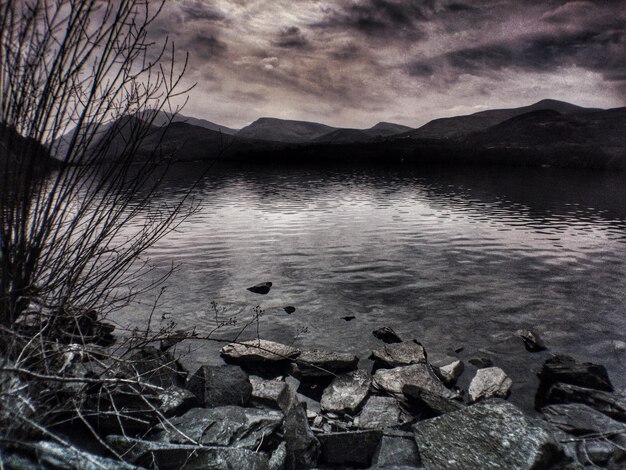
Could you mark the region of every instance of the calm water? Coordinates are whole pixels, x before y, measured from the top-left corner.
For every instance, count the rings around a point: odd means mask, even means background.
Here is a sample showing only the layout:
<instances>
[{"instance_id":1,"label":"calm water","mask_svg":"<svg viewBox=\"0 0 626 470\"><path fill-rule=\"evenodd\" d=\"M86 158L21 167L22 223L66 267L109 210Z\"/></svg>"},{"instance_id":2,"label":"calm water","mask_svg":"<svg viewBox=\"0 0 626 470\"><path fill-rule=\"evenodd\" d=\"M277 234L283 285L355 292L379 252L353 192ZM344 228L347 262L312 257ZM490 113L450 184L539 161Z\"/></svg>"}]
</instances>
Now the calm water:
<instances>
[{"instance_id":1,"label":"calm water","mask_svg":"<svg viewBox=\"0 0 626 470\"><path fill-rule=\"evenodd\" d=\"M177 262L181 267L172 277L157 313L166 313L182 327L195 327L204 334L216 326L209 302L216 301L224 310L224 316L238 319L238 329L258 304L266 311L259 327L262 338L355 353L364 359L377 343L370 331L388 325L405 338L417 338L430 351L441 353L463 347L458 357L488 356L512 376L515 383L512 399L527 407L537 369L548 353L528 354L514 331L531 327L543 337L551 351L567 353L606 364L617 386L626 386L626 175L544 169L305 169L283 168L216 169L203 179L195 193L200 211L150 252L153 261L163 268ZM202 168L184 164L172 172L164 189L166 202L187 190ZM191 363L216 362L216 347L194 345L189 350ZM267 296L253 295L245 289L263 280L275 283ZM124 319L139 323L145 319L146 305L128 309ZM298 309L290 316L282 310L288 304ZM232 336L234 329L224 328L222 334ZM256 335L254 325L243 336ZM471 369L464 374L466 382L473 373ZM345 316L355 316L349 323L341 318Z\"/></svg>"}]
</instances>

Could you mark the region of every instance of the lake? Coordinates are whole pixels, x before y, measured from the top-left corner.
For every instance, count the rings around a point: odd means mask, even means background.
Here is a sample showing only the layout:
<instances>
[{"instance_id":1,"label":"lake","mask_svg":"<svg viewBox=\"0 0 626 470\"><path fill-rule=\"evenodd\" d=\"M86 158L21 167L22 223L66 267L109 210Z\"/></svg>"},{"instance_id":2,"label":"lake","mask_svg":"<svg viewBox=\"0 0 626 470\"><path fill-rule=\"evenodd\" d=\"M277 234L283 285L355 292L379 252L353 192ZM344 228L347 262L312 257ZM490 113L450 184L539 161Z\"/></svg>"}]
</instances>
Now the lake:
<instances>
[{"instance_id":1,"label":"lake","mask_svg":"<svg viewBox=\"0 0 626 470\"><path fill-rule=\"evenodd\" d=\"M550 352L560 352L607 365L614 384L624 389L626 378L626 174L604 172L514 168L309 168L267 167L212 168L193 193L200 209L177 230L152 249L149 256L160 269L179 264L155 312L185 328L195 327L200 335L216 327L211 301L217 301L222 317L236 319L237 325L220 329L216 336L233 337L259 304L265 312L258 325L252 324L240 338L260 337L302 346L353 352L365 361L371 349L381 345L370 333L381 326L391 326L402 338L419 340L430 352L443 353L462 348L458 357L488 356L512 377L514 384L511 400L528 409L536 383L535 374ZM163 201L173 201L189 188L203 169L200 164L177 165L170 173L162 192ZM189 354L188 363L216 362L219 346L189 342L178 347ZM541 335L550 351L534 354L527 352L515 331L530 327ZM120 320L142 324L153 298L126 310ZM272 281L272 290L264 296L248 292L245 288L264 281ZM466 368L462 384L470 380L474 369ZM282 308L293 305L297 310L289 316Z\"/></svg>"}]
</instances>

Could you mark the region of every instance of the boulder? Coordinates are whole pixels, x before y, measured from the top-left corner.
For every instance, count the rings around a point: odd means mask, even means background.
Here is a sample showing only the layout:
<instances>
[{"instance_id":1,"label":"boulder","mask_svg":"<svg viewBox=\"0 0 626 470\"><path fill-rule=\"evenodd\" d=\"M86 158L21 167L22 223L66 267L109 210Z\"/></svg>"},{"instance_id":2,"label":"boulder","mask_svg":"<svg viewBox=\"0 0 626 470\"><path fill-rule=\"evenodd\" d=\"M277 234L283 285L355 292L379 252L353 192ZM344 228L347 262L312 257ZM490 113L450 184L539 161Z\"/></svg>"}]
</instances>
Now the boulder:
<instances>
[{"instance_id":1,"label":"boulder","mask_svg":"<svg viewBox=\"0 0 626 470\"><path fill-rule=\"evenodd\" d=\"M405 385L402 390L404 395L411 406L419 411L421 416L430 417L438 416L464 408L464 405L458 401L446 398L436 393L431 392L414 385Z\"/></svg>"},{"instance_id":2,"label":"boulder","mask_svg":"<svg viewBox=\"0 0 626 470\"><path fill-rule=\"evenodd\" d=\"M609 392L614 390L604 366L596 364L578 362L570 356L560 355L555 355L545 361L538 375L540 382L535 401L537 408L543 406L546 394L553 385L557 383L564 383L586 388L595 389Z\"/></svg>"},{"instance_id":3,"label":"boulder","mask_svg":"<svg viewBox=\"0 0 626 470\"><path fill-rule=\"evenodd\" d=\"M378 448L372 460L372 469L400 469L404 470L415 469L422 469L420 457L414 437L412 433L405 436L397 435L383 435Z\"/></svg>"},{"instance_id":4,"label":"boulder","mask_svg":"<svg viewBox=\"0 0 626 470\"><path fill-rule=\"evenodd\" d=\"M355 413L368 395L372 379L369 373L363 370L356 370L356 371L336 377L323 392L321 400L321 410L328 412Z\"/></svg>"},{"instance_id":5,"label":"boulder","mask_svg":"<svg viewBox=\"0 0 626 470\"><path fill-rule=\"evenodd\" d=\"M252 392L252 386L249 381L248 374L238 367L231 365L226 365L222 366L202 366L191 376L187 382L187 389L191 391L198 399L202 405L211 407L233 405L245 405L250 400Z\"/></svg>"},{"instance_id":6,"label":"boulder","mask_svg":"<svg viewBox=\"0 0 626 470\"><path fill-rule=\"evenodd\" d=\"M398 400L392 397L371 396L365 404L359 416L358 427L366 429L372 429L395 428L403 425L412 421L412 417L407 412L402 409Z\"/></svg>"},{"instance_id":7,"label":"boulder","mask_svg":"<svg viewBox=\"0 0 626 470\"><path fill-rule=\"evenodd\" d=\"M181 386L184 382L187 373L171 353L152 347L145 347L138 351L120 366L121 371L123 376L141 381L150 383L161 387L176 386Z\"/></svg>"},{"instance_id":8,"label":"boulder","mask_svg":"<svg viewBox=\"0 0 626 470\"><path fill-rule=\"evenodd\" d=\"M464 370L464 363L460 360L457 359L445 365L438 367L433 365L433 370L438 377L448 386L454 385L459 377L461 376Z\"/></svg>"},{"instance_id":9,"label":"boulder","mask_svg":"<svg viewBox=\"0 0 626 470\"><path fill-rule=\"evenodd\" d=\"M181 416L170 419L170 425L159 425L160 432L157 439L167 442L181 444L188 444L186 436L203 445L236 447L254 450L270 447L279 440L276 435L283 422L283 414L279 411L231 406L224 406L209 409L203 408L194 408ZM184 436L172 428L173 427L182 432Z\"/></svg>"},{"instance_id":10,"label":"boulder","mask_svg":"<svg viewBox=\"0 0 626 470\"><path fill-rule=\"evenodd\" d=\"M426 353L422 345L414 341L407 341L398 343L388 344L372 352L370 358L376 362L378 366L386 367L390 368L414 364L426 364Z\"/></svg>"},{"instance_id":11,"label":"boulder","mask_svg":"<svg viewBox=\"0 0 626 470\"><path fill-rule=\"evenodd\" d=\"M346 465L361 467L367 467L371 465L372 460L382 436L382 431L378 430L328 433L318 435L321 447L320 462L330 465Z\"/></svg>"},{"instance_id":12,"label":"boulder","mask_svg":"<svg viewBox=\"0 0 626 470\"><path fill-rule=\"evenodd\" d=\"M353 354L332 352L319 349L304 350L297 359L297 363L300 375L303 377L325 377L350 371L355 370L359 361L358 357Z\"/></svg>"},{"instance_id":13,"label":"boulder","mask_svg":"<svg viewBox=\"0 0 626 470\"><path fill-rule=\"evenodd\" d=\"M195 394L186 389L174 386L171 386L157 393L157 399L159 403L159 410L167 418L181 415L191 409L200 405L199 401Z\"/></svg>"},{"instance_id":14,"label":"boulder","mask_svg":"<svg viewBox=\"0 0 626 470\"><path fill-rule=\"evenodd\" d=\"M279 409L285 414L298 400L294 391L290 388L288 384L279 380L266 380L256 377L250 377L250 382L252 385L252 404L266 406Z\"/></svg>"},{"instance_id":15,"label":"boulder","mask_svg":"<svg viewBox=\"0 0 626 470\"><path fill-rule=\"evenodd\" d=\"M271 341L259 339L257 339L235 343L231 343L223 347L220 354L229 362L241 364L288 361L297 357L301 354L300 350L294 347Z\"/></svg>"},{"instance_id":16,"label":"boulder","mask_svg":"<svg viewBox=\"0 0 626 470\"><path fill-rule=\"evenodd\" d=\"M537 333L531 330L525 330L521 329L516 332L520 336L524 343L526 349L530 352L539 352L545 350L546 348L544 343Z\"/></svg>"},{"instance_id":17,"label":"boulder","mask_svg":"<svg viewBox=\"0 0 626 470\"><path fill-rule=\"evenodd\" d=\"M483 399L492 398L505 398L509 395L512 384L512 381L503 370L497 367L490 367L477 370L475 377L472 380L469 387L469 394L471 401L475 402Z\"/></svg>"},{"instance_id":18,"label":"boulder","mask_svg":"<svg viewBox=\"0 0 626 470\"><path fill-rule=\"evenodd\" d=\"M286 415L284 422L283 433L283 438L286 445L286 453L285 466L286 470L295 470L313 468L316 466L319 455L320 448L320 444L309 427L305 407L301 404L292 407Z\"/></svg>"},{"instance_id":19,"label":"boulder","mask_svg":"<svg viewBox=\"0 0 626 470\"><path fill-rule=\"evenodd\" d=\"M561 450L550 433L536 422L525 416L523 412L510 403L495 399L484 402L435 418L419 422L413 426L416 441L422 461L426 468L470 470L500 469L521 470L547 468L561 458Z\"/></svg>"},{"instance_id":20,"label":"boulder","mask_svg":"<svg viewBox=\"0 0 626 470\"><path fill-rule=\"evenodd\" d=\"M421 388L449 399L457 398L457 394L446 388L440 380L436 377L427 364L415 364L410 366L397 367L393 369L383 369L377 370L373 377L373 384L375 388L392 394L401 395L405 385L414 385Z\"/></svg>"},{"instance_id":21,"label":"boulder","mask_svg":"<svg viewBox=\"0 0 626 470\"><path fill-rule=\"evenodd\" d=\"M603 414L584 404L578 403L570 403L572 404L550 405L546 406L541 409L545 419L550 423L566 433L577 435L622 432L626 431L626 424L617 421Z\"/></svg>"},{"instance_id":22,"label":"boulder","mask_svg":"<svg viewBox=\"0 0 626 470\"><path fill-rule=\"evenodd\" d=\"M188 444L175 444L164 442L140 440L121 436L111 436L106 437L107 444L119 453L124 455L125 459L133 464L132 468L157 468L161 470L189 470L220 469L228 470L233 469L269 470L268 458L265 454L243 448L233 447L199 446ZM84 468L80 466L67 468Z\"/></svg>"},{"instance_id":23,"label":"boulder","mask_svg":"<svg viewBox=\"0 0 626 470\"><path fill-rule=\"evenodd\" d=\"M586 388L568 384L559 383L552 386L547 393L545 400L545 405L552 404L560 404L579 403L584 404L612 418L621 422L626 422L626 395L619 393L611 393L595 389Z\"/></svg>"},{"instance_id":24,"label":"boulder","mask_svg":"<svg viewBox=\"0 0 626 470\"><path fill-rule=\"evenodd\" d=\"M382 327L372 332L373 336L387 344L398 343L402 343L402 340L397 334L394 330L389 327Z\"/></svg>"}]
</instances>

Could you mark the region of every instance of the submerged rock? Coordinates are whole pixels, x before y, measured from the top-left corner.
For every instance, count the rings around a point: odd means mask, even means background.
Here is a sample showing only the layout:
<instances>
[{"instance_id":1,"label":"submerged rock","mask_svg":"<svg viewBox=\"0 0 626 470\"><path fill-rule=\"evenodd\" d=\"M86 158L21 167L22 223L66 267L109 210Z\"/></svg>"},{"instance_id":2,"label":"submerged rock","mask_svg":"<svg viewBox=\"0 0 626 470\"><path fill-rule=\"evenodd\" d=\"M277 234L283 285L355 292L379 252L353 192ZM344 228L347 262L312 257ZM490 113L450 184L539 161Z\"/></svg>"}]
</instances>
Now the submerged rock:
<instances>
[{"instance_id":1,"label":"submerged rock","mask_svg":"<svg viewBox=\"0 0 626 470\"><path fill-rule=\"evenodd\" d=\"M388 344L378 349L373 351L370 357L380 365L391 368L401 366L415 364L422 364L426 363L426 353L422 345L414 341L407 341L398 343Z\"/></svg>"},{"instance_id":2,"label":"submerged rock","mask_svg":"<svg viewBox=\"0 0 626 470\"><path fill-rule=\"evenodd\" d=\"M367 467L371 465L372 459L376 451L382 435L382 431L378 430L329 433L317 435L321 445L321 451L320 462L332 465L348 465L360 467Z\"/></svg>"},{"instance_id":3,"label":"submerged rock","mask_svg":"<svg viewBox=\"0 0 626 470\"><path fill-rule=\"evenodd\" d=\"M520 336L524 343L526 349L530 352L539 352L545 350L546 348L544 343L537 333L530 330L525 330L521 329L516 332Z\"/></svg>"},{"instance_id":4,"label":"submerged rock","mask_svg":"<svg viewBox=\"0 0 626 470\"><path fill-rule=\"evenodd\" d=\"M297 364L299 372L302 377L325 377L349 371L356 370L359 358L353 354L332 352L320 349L313 349L311 350L305 350L297 357Z\"/></svg>"},{"instance_id":5,"label":"submerged rock","mask_svg":"<svg viewBox=\"0 0 626 470\"><path fill-rule=\"evenodd\" d=\"M284 422L283 436L286 446L286 453L285 466L286 470L295 470L313 468L316 466L320 450L320 443L311 430L308 423L305 407L301 404L291 407L286 416Z\"/></svg>"},{"instance_id":6,"label":"submerged rock","mask_svg":"<svg viewBox=\"0 0 626 470\"><path fill-rule=\"evenodd\" d=\"M244 405L250 400L252 392L252 386L249 381L248 374L244 372L241 368L231 365L225 365L223 366L201 366L189 379L187 383L187 387L198 399L203 406L211 406L209 407L232 405Z\"/></svg>"},{"instance_id":7,"label":"submerged rock","mask_svg":"<svg viewBox=\"0 0 626 470\"><path fill-rule=\"evenodd\" d=\"M287 361L295 358L302 354L300 350L294 347L271 341L258 339L236 343L231 343L223 347L220 354L228 361L242 364L260 362L274 362Z\"/></svg>"},{"instance_id":8,"label":"submerged rock","mask_svg":"<svg viewBox=\"0 0 626 470\"><path fill-rule=\"evenodd\" d=\"M473 365L477 368L479 369L491 367L493 366L493 364L492 360L488 357L481 356L479 357L475 357L468 360L469 363Z\"/></svg>"},{"instance_id":9,"label":"submerged rock","mask_svg":"<svg viewBox=\"0 0 626 470\"><path fill-rule=\"evenodd\" d=\"M356 370L356 371L336 377L323 392L321 400L321 410L329 412L355 413L361 405L369 393L369 389L372 382L372 378L368 372L363 370Z\"/></svg>"},{"instance_id":10,"label":"submerged rock","mask_svg":"<svg viewBox=\"0 0 626 470\"><path fill-rule=\"evenodd\" d=\"M619 393L611 393L595 389L581 387L574 385L559 383L551 387L546 396L545 401L545 405L554 404L558 404L579 403L584 404L610 417L622 422L626 422L626 395Z\"/></svg>"},{"instance_id":11,"label":"submerged rock","mask_svg":"<svg viewBox=\"0 0 626 470\"><path fill-rule=\"evenodd\" d=\"M392 397L371 396L364 405L359 417L358 425L360 428L371 429L393 428L401 426L412 421L412 417L402 409L398 400Z\"/></svg>"},{"instance_id":12,"label":"submerged rock","mask_svg":"<svg viewBox=\"0 0 626 470\"><path fill-rule=\"evenodd\" d=\"M272 286L272 282L263 282L248 288L246 289L249 291L257 294L266 295L270 290Z\"/></svg>"},{"instance_id":13,"label":"submerged rock","mask_svg":"<svg viewBox=\"0 0 626 470\"><path fill-rule=\"evenodd\" d=\"M373 336L387 344L398 343L402 343L402 340L392 328L388 327L382 327L372 332Z\"/></svg>"},{"instance_id":14,"label":"submerged rock","mask_svg":"<svg viewBox=\"0 0 626 470\"><path fill-rule=\"evenodd\" d=\"M541 409L545 419L550 423L561 430L570 434L579 435L601 433L611 433L615 432L626 431L626 423L621 423L590 407L584 404L578 403L570 403L572 404L550 405Z\"/></svg>"},{"instance_id":15,"label":"submerged rock","mask_svg":"<svg viewBox=\"0 0 626 470\"><path fill-rule=\"evenodd\" d=\"M392 369L383 369L377 370L373 377L373 384L376 389L399 395L402 394L403 388L407 385L413 385L439 395L445 398L452 399L456 398L457 394L446 388L440 380L436 377L427 364L416 364L408 366L398 367Z\"/></svg>"},{"instance_id":16,"label":"submerged rock","mask_svg":"<svg viewBox=\"0 0 626 470\"><path fill-rule=\"evenodd\" d=\"M440 469L478 470L493 469L525 470L547 468L560 459L561 451L553 437L541 426L524 415L521 410L509 403L498 400L490 400L435 418L419 422L413 426L415 437L421 458L427 468Z\"/></svg>"},{"instance_id":17,"label":"submerged rock","mask_svg":"<svg viewBox=\"0 0 626 470\"><path fill-rule=\"evenodd\" d=\"M469 390L470 399L474 402L484 399L491 398L505 398L509 395L512 384L512 381L503 370L497 367L482 368L477 371L475 376L470 383Z\"/></svg>"}]
</instances>

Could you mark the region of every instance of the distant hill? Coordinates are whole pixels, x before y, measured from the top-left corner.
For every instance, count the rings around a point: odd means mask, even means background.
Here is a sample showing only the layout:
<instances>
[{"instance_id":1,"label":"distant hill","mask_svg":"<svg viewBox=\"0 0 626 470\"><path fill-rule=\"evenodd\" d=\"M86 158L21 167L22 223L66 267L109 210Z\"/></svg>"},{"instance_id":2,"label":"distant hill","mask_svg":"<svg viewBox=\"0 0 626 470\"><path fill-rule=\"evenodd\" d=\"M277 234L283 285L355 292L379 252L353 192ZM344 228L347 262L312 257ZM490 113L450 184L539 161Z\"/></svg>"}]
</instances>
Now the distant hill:
<instances>
[{"instance_id":1,"label":"distant hill","mask_svg":"<svg viewBox=\"0 0 626 470\"><path fill-rule=\"evenodd\" d=\"M236 135L238 137L281 142L298 143L311 141L317 138L336 130L337 128L314 122L287 120L264 117L255 121L251 124L241 129Z\"/></svg>"},{"instance_id":2,"label":"distant hill","mask_svg":"<svg viewBox=\"0 0 626 470\"><path fill-rule=\"evenodd\" d=\"M367 134L373 137L388 137L394 135L411 131L413 128L406 126L393 123L385 122L380 122L372 127L368 129L362 130Z\"/></svg>"},{"instance_id":3,"label":"distant hill","mask_svg":"<svg viewBox=\"0 0 626 470\"><path fill-rule=\"evenodd\" d=\"M219 131L227 135L235 135L239 130L234 129L202 119L186 116L182 114L176 113L176 115L163 111L159 111L155 117L152 124L157 127L162 127L170 122L183 122L195 126L215 131Z\"/></svg>"},{"instance_id":4,"label":"distant hill","mask_svg":"<svg viewBox=\"0 0 626 470\"><path fill-rule=\"evenodd\" d=\"M457 138L481 131L507 120L533 111L550 110L556 111L562 114L572 114L600 110L593 108L585 108L557 100L545 99L529 106L516 108L488 110L468 115L436 119L417 129L403 134L402 137L441 139L448 139Z\"/></svg>"},{"instance_id":5,"label":"distant hill","mask_svg":"<svg viewBox=\"0 0 626 470\"><path fill-rule=\"evenodd\" d=\"M357 129L353 129L341 128L343 129L338 129L312 140L312 142L344 143L357 142L365 142L371 140L372 136L365 131Z\"/></svg>"}]
</instances>

